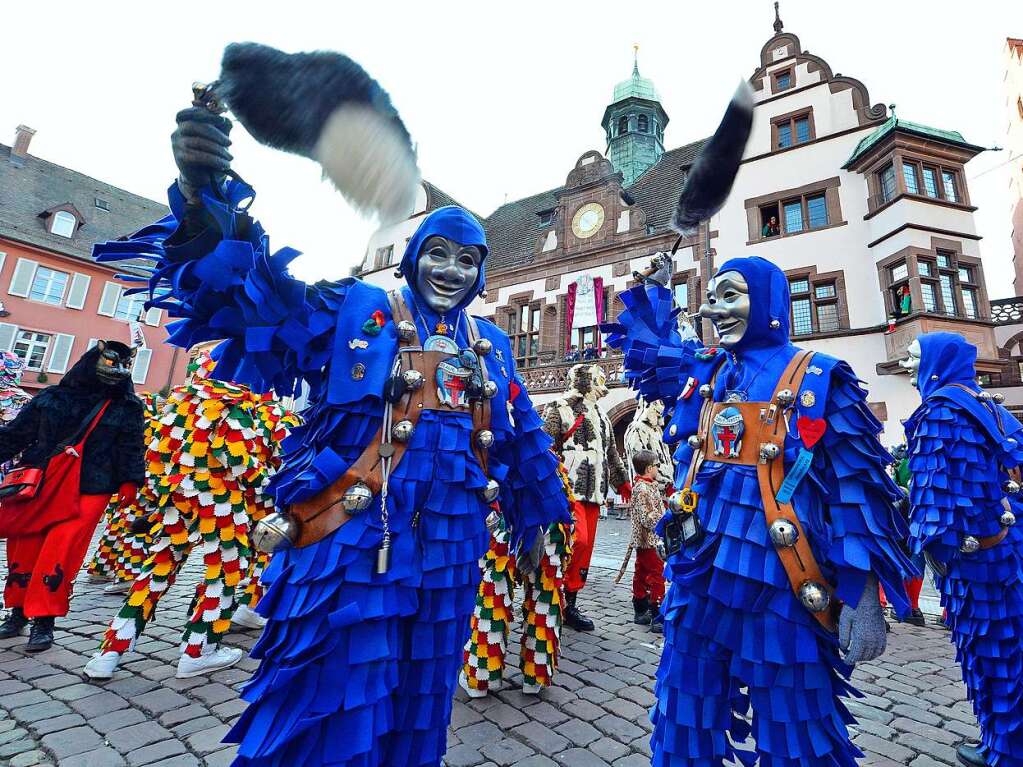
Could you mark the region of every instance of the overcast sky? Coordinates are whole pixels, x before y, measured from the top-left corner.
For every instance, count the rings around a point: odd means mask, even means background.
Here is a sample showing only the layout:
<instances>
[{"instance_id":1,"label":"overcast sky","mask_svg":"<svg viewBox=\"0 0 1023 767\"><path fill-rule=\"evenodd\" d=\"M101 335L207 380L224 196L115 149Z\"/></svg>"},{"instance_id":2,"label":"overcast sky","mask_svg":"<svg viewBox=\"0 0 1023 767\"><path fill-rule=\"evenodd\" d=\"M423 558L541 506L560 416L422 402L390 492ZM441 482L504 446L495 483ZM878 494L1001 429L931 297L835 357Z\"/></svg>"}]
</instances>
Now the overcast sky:
<instances>
[{"instance_id":1,"label":"overcast sky","mask_svg":"<svg viewBox=\"0 0 1023 767\"><path fill-rule=\"evenodd\" d=\"M633 43L639 44L640 72L654 81L670 119L664 142L671 148L710 134L738 80L754 72L762 45L772 35L773 7L767 0L719 2L480 2L234 2L9 3L3 10L4 41L0 47L0 141L10 144L20 122L37 130L30 153L160 201L175 172L168 145L175 111L189 104L192 81L214 79L224 44L251 39L288 50L335 49L354 57L389 90L418 147L422 174L475 212L486 215L501 203L561 185L578 156L590 149L605 149L600 120L615 83L630 75ZM1023 37L1023 2L861 0L854 4L783 0L780 12L787 31L798 35L805 49L827 60L835 72L858 78L867 86L872 102L896 103L900 117L940 128L959 130L972 144L1003 145L1008 120L1003 89L1005 37ZM305 279L343 276L362 256L373 225L352 215L312 162L265 149L235 130L235 167L258 191L255 211L277 247L287 244L304 251L294 270ZM967 165L967 174L992 298L1012 292L1007 152L985 152Z\"/></svg>"}]
</instances>

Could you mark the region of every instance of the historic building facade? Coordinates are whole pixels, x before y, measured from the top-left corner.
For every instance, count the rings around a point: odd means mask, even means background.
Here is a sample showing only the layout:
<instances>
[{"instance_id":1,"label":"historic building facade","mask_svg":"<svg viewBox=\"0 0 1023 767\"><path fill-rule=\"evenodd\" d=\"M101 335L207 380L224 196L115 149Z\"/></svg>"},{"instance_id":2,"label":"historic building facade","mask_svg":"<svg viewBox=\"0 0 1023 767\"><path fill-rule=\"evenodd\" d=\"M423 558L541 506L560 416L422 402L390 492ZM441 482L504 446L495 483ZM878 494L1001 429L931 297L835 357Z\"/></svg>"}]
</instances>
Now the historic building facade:
<instances>
[{"instance_id":1,"label":"historic building facade","mask_svg":"<svg viewBox=\"0 0 1023 767\"><path fill-rule=\"evenodd\" d=\"M1007 38L1004 52L1006 68L1004 82L1007 128L1006 144L1010 165L1010 197L1012 228L1013 262L1015 275L1014 290L1016 295L1023 294L1023 39Z\"/></svg>"},{"instance_id":2,"label":"historic building facade","mask_svg":"<svg viewBox=\"0 0 1023 767\"><path fill-rule=\"evenodd\" d=\"M131 327L145 339L137 354L132 377L138 391L161 389L183 380L186 354L163 343L165 314L161 309L143 310L141 297L125 295L125 284L115 279L115 269L98 264L90 259L93 243L129 234L168 214L165 206L31 155L28 151L34 130L20 125L13 147L0 144L0 350L12 350L27 362L22 385L30 391L57 383L70 366L99 338L131 342Z\"/></svg>"},{"instance_id":3,"label":"historic building facade","mask_svg":"<svg viewBox=\"0 0 1023 767\"><path fill-rule=\"evenodd\" d=\"M995 338L964 165L981 150L955 131L934 129L898 118L882 104L872 104L863 82L835 73L823 58L804 52L800 40L775 20L775 33L763 47L750 81L756 97L753 133L727 206L697 235L684 241L676 257L675 298L692 315L700 304L705 276L727 257L758 254L780 265L790 277L793 341L848 360L868 385L873 409L885 425L886 443L902 441L901 422L919 401L897 364L917 333L945 329L961 333L977 345L984 375L1000 375L1004 367ZM600 344L591 320L612 318L621 308L615 294L634 284L633 270L645 268L653 254L670 249L676 237L668 225L679 193L703 139L665 151L662 136L668 117L651 82L634 69L631 77L616 86L602 122L608 142L604 152L588 150L569 168L564 185L501 206L483 220L492 252L488 265L488 295L474 307L479 314L491 317L511 335L518 362L535 401L541 405L563 388L569 348ZM391 279L388 269L373 269L379 248L393 245L397 258L411 221L377 234L359 273L382 285ZM607 401L617 430L623 431L634 407L631 392L617 385ZM614 381L620 376L621 362L613 356L600 359ZM696 321L697 330L709 341L711 330Z\"/></svg>"}]
</instances>

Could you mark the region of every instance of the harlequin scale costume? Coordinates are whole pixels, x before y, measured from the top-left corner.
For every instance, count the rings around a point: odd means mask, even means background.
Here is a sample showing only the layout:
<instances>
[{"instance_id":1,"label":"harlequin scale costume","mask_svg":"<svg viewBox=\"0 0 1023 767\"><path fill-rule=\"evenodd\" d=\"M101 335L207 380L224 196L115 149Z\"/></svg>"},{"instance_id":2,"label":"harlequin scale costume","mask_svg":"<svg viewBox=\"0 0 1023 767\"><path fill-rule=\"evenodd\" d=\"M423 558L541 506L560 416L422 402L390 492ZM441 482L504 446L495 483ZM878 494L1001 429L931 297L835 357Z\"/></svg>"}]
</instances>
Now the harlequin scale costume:
<instances>
[{"instance_id":1,"label":"harlequin scale costume","mask_svg":"<svg viewBox=\"0 0 1023 767\"><path fill-rule=\"evenodd\" d=\"M920 336L917 381L922 403L905 424L909 450L911 537L916 552L925 551L932 564L967 689L980 726L981 745L960 747L959 757L964 763L1011 767L1023 766L1023 529L1015 523L1022 513L1019 470L1023 460L1023 427L1009 411L976 384L976 348L956 333L933 333Z\"/></svg>"},{"instance_id":2,"label":"harlequin scale costume","mask_svg":"<svg viewBox=\"0 0 1023 767\"><path fill-rule=\"evenodd\" d=\"M0 425L4 425L14 420L23 407L30 401L31 396L20 387L21 378L24 368L24 362L13 352L5 351L0 353ZM11 460L0 465L0 479L11 464Z\"/></svg>"},{"instance_id":3,"label":"harlequin scale costume","mask_svg":"<svg viewBox=\"0 0 1023 767\"><path fill-rule=\"evenodd\" d=\"M471 633L464 650L464 663L458 682L470 697L482 697L503 685L509 637L514 620L514 593L516 581L523 586L522 619L519 658L523 694L536 694L553 683L560 652L560 640L564 606L564 570L572 554L572 532L565 524L557 523L550 526L531 552L526 552L516 561L509 549L510 535L502 517L496 512L487 522L492 529L489 549L479 562L482 574L471 623ZM575 501L565 468L559 466L566 495L570 504Z\"/></svg>"},{"instance_id":4,"label":"harlequin scale costume","mask_svg":"<svg viewBox=\"0 0 1023 767\"><path fill-rule=\"evenodd\" d=\"M884 470L890 459L876 438L881 429L851 368L834 358L801 350L789 343L789 294L784 272L761 258L740 258L722 264L715 280L728 273L748 289L748 319L715 326L721 335L745 327L731 349L703 349L679 338L670 289L654 283L621 293L625 308L616 324L605 326L609 344L625 351L626 377L647 400L663 399L671 416L665 439L677 445L674 514L661 523L669 543L668 572L671 584L663 605L665 645L657 675L652 750L654 767L703 767L731 759L775 767L854 767L859 751L850 743L847 724L854 720L839 697L854 694L845 658L872 657L884 646L884 626L875 576L902 610L906 607L902 581L912 567L898 547L906 532L894 507L899 492ZM847 603L837 623L832 610L838 601ZM740 748L752 731L756 751Z\"/></svg>"},{"instance_id":5,"label":"harlequin scale costume","mask_svg":"<svg viewBox=\"0 0 1023 767\"><path fill-rule=\"evenodd\" d=\"M242 652L219 646L241 595L239 588L250 567L249 531L253 522L272 510L272 502L266 493L267 482L280 463L278 445L297 420L271 394L257 395L243 387L210 379L213 362L202 357L189 382L172 390L156 419L147 451L148 493L157 526L147 558L124 603L105 634L100 651L87 665L84 673L94 678L110 678L123 654L131 649L192 551L202 556L205 566L204 578L198 583L182 638L178 676L191 676L237 662Z\"/></svg>"},{"instance_id":6,"label":"harlequin scale costume","mask_svg":"<svg viewBox=\"0 0 1023 767\"><path fill-rule=\"evenodd\" d=\"M126 591L141 572L152 538L146 518L155 507L155 498L151 495L150 484L146 481L130 504L123 507L118 496L112 496L104 512L105 524L94 555L87 568L88 574L98 579L112 581L106 591L113 593L122 590ZM149 445L156 431L162 398L157 393L145 393L139 397L143 404L145 416L144 445Z\"/></svg>"},{"instance_id":7,"label":"harlequin scale costume","mask_svg":"<svg viewBox=\"0 0 1023 767\"><path fill-rule=\"evenodd\" d=\"M16 418L0 429L0 463L20 455L18 470L28 467L49 468L71 459L77 462L71 471L42 484L38 497L47 499L43 507L32 510L42 529L24 534L12 534L7 541L8 574L3 601L11 610L0 628L0 637L14 637L33 619L27 650L40 651L52 645L54 618L67 615L73 583L83 563L95 529L111 494L116 491L127 504L144 480L143 407L133 391L130 374L134 352L120 342L100 341L72 366L57 385L46 388L24 406ZM15 516L27 516L14 506L10 508ZM80 452L73 446L84 437Z\"/></svg>"}]
</instances>

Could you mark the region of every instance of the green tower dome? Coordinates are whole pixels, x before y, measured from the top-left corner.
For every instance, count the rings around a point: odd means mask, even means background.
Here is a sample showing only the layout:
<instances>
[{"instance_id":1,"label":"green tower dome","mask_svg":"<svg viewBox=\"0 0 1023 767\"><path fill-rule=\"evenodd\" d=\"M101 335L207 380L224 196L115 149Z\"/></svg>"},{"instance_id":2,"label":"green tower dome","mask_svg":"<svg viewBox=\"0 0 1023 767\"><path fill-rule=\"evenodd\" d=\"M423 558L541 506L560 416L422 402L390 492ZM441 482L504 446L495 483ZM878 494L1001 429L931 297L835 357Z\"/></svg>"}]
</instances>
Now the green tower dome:
<instances>
[{"instance_id":1,"label":"green tower dome","mask_svg":"<svg viewBox=\"0 0 1023 767\"><path fill-rule=\"evenodd\" d=\"M607 143L606 155L616 170L622 173L624 186L628 186L659 159L664 151L663 139L664 131L669 119L660 102L660 97L651 80L640 75L636 57L631 77L618 83L614 88L612 103L606 108L601 124L605 131Z\"/></svg>"}]
</instances>

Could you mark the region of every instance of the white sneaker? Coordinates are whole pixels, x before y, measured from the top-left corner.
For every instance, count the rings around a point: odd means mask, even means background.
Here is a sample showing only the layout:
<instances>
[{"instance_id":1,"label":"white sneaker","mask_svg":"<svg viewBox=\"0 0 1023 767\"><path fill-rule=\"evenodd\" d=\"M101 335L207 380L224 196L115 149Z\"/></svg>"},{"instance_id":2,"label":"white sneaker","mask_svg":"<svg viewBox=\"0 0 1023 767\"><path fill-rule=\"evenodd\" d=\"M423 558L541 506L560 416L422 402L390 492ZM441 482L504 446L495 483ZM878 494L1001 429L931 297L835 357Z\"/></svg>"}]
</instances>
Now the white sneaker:
<instances>
[{"instance_id":1,"label":"white sneaker","mask_svg":"<svg viewBox=\"0 0 1023 767\"><path fill-rule=\"evenodd\" d=\"M488 689L471 688L468 684L468 680L464 673L459 676L459 686L465 691L469 698L483 698L488 696Z\"/></svg>"},{"instance_id":2,"label":"white sneaker","mask_svg":"<svg viewBox=\"0 0 1023 767\"><path fill-rule=\"evenodd\" d=\"M539 695L543 688L540 684L535 684L523 683L522 688L522 693L525 695Z\"/></svg>"},{"instance_id":3,"label":"white sneaker","mask_svg":"<svg viewBox=\"0 0 1023 767\"><path fill-rule=\"evenodd\" d=\"M262 629L267 622L266 618L260 615L246 605L239 605L236 609L232 618L232 623L243 628Z\"/></svg>"},{"instance_id":4,"label":"white sneaker","mask_svg":"<svg viewBox=\"0 0 1023 767\"><path fill-rule=\"evenodd\" d=\"M219 646L211 651L197 658L184 654L178 660L176 678L188 678L233 666L244 657L244 652L240 649Z\"/></svg>"},{"instance_id":5,"label":"white sneaker","mask_svg":"<svg viewBox=\"0 0 1023 767\"><path fill-rule=\"evenodd\" d=\"M121 654L116 652L109 652L107 653L97 653L88 661L83 670L84 674L91 679L111 679L119 664Z\"/></svg>"},{"instance_id":6,"label":"white sneaker","mask_svg":"<svg viewBox=\"0 0 1023 767\"><path fill-rule=\"evenodd\" d=\"M102 591L106 594L119 594L128 593L131 589L134 581L114 581L105 587Z\"/></svg>"}]
</instances>

